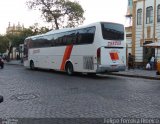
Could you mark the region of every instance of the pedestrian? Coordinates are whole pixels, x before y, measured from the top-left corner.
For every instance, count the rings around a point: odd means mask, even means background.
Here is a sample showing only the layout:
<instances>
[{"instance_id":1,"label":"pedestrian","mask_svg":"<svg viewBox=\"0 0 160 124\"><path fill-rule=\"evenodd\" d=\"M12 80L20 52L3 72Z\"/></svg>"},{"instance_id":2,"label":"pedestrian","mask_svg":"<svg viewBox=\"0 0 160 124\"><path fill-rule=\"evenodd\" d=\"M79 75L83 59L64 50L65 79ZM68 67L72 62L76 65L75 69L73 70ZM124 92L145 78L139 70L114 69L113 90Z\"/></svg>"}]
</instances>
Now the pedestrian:
<instances>
[{"instance_id":1,"label":"pedestrian","mask_svg":"<svg viewBox=\"0 0 160 124\"><path fill-rule=\"evenodd\" d=\"M18 59L19 61L19 57L20 58L18 54L16 56L17 61Z\"/></svg>"},{"instance_id":2,"label":"pedestrian","mask_svg":"<svg viewBox=\"0 0 160 124\"><path fill-rule=\"evenodd\" d=\"M0 66L2 70L4 67L4 61L0 56Z\"/></svg>"},{"instance_id":3,"label":"pedestrian","mask_svg":"<svg viewBox=\"0 0 160 124\"><path fill-rule=\"evenodd\" d=\"M149 70L151 69L150 63L148 62L146 66L146 69Z\"/></svg>"},{"instance_id":4,"label":"pedestrian","mask_svg":"<svg viewBox=\"0 0 160 124\"><path fill-rule=\"evenodd\" d=\"M130 52L128 55L128 69L134 68L133 67L133 58Z\"/></svg>"},{"instance_id":5,"label":"pedestrian","mask_svg":"<svg viewBox=\"0 0 160 124\"><path fill-rule=\"evenodd\" d=\"M155 58L153 54L150 60L151 69L153 70L155 65Z\"/></svg>"}]
</instances>

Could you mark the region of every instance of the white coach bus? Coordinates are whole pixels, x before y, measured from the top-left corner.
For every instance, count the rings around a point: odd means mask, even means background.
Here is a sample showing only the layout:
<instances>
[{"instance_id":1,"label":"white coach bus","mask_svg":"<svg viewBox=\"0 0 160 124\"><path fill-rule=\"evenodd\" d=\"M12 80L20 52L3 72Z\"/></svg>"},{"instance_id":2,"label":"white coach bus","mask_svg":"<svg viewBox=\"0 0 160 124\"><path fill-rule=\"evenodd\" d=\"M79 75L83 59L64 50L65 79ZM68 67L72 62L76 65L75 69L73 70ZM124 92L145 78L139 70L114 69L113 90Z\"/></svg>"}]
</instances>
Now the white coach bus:
<instances>
[{"instance_id":1,"label":"white coach bus","mask_svg":"<svg viewBox=\"0 0 160 124\"><path fill-rule=\"evenodd\" d=\"M37 68L50 69L62 71L66 71L68 75L72 75L75 72L79 72L91 74L110 72L124 71L126 67L126 47L124 30L124 26L121 24L106 22L98 22L86 26L75 28L69 28L58 30L51 31L47 33L41 35L33 36L26 38L24 42L24 66L33 69Z\"/></svg>"}]
</instances>

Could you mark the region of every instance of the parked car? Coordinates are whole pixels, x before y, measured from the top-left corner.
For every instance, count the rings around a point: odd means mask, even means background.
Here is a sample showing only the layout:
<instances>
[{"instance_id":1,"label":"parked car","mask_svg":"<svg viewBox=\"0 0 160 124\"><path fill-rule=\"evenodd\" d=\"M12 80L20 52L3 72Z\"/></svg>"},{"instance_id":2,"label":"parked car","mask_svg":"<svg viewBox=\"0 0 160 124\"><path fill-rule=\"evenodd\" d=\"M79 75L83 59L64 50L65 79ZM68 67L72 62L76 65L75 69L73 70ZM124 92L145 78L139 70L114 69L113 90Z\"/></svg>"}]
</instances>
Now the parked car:
<instances>
[{"instance_id":1,"label":"parked car","mask_svg":"<svg viewBox=\"0 0 160 124\"><path fill-rule=\"evenodd\" d=\"M0 66L2 70L4 67L4 61L0 56Z\"/></svg>"}]
</instances>

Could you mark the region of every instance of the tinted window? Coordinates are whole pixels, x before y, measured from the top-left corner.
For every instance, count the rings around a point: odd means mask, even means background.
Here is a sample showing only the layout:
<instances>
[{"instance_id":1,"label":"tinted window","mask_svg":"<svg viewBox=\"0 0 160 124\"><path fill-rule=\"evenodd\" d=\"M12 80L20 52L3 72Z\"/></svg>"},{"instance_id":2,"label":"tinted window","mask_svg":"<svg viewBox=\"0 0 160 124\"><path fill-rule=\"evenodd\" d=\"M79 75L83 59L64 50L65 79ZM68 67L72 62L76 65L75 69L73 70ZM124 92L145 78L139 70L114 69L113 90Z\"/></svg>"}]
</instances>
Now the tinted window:
<instances>
[{"instance_id":1,"label":"tinted window","mask_svg":"<svg viewBox=\"0 0 160 124\"><path fill-rule=\"evenodd\" d=\"M95 29L95 27L88 27L90 28L86 28L78 30L77 30L66 32L54 34L43 36L33 38L31 42L30 43L30 48L39 48L43 47L60 46L74 44L76 45L81 44L88 44L93 43L94 39Z\"/></svg>"},{"instance_id":2,"label":"tinted window","mask_svg":"<svg viewBox=\"0 0 160 124\"><path fill-rule=\"evenodd\" d=\"M58 33L60 34L56 34L54 35L53 46L58 46L63 45L63 38L64 34L62 33Z\"/></svg>"},{"instance_id":3,"label":"tinted window","mask_svg":"<svg viewBox=\"0 0 160 124\"><path fill-rule=\"evenodd\" d=\"M78 30L77 33L77 40L76 44L88 44L93 43L94 39L95 29L95 27L89 27L91 28L86 28Z\"/></svg>"},{"instance_id":4,"label":"tinted window","mask_svg":"<svg viewBox=\"0 0 160 124\"><path fill-rule=\"evenodd\" d=\"M32 48L36 48L47 47L51 47L52 43L50 37L48 36L40 36L40 37L32 39Z\"/></svg>"},{"instance_id":5,"label":"tinted window","mask_svg":"<svg viewBox=\"0 0 160 124\"><path fill-rule=\"evenodd\" d=\"M120 24L108 23L101 23L102 31L103 38L107 40L124 40L124 26Z\"/></svg>"},{"instance_id":6,"label":"tinted window","mask_svg":"<svg viewBox=\"0 0 160 124\"><path fill-rule=\"evenodd\" d=\"M76 31L70 31L72 32L68 32L65 36L64 38L66 41L67 46L69 44L75 44L76 42Z\"/></svg>"}]
</instances>

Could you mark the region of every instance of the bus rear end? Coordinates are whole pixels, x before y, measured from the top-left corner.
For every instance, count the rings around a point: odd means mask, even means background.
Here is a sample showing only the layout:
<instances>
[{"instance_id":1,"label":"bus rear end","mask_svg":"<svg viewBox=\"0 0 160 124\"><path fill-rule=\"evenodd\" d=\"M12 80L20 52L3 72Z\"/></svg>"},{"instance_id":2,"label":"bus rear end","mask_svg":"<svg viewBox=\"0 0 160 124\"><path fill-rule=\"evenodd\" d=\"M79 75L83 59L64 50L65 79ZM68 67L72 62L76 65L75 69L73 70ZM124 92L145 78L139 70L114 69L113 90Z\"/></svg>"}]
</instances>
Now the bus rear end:
<instances>
[{"instance_id":1,"label":"bus rear end","mask_svg":"<svg viewBox=\"0 0 160 124\"><path fill-rule=\"evenodd\" d=\"M108 72L114 72L121 71L125 71L126 65L126 45L124 31L124 26L120 24L114 23L109 23L103 22L105 23L101 23L101 35L99 36L103 36L100 38L102 42L101 43L100 47L97 50L97 73Z\"/></svg>"}]
</instances>

